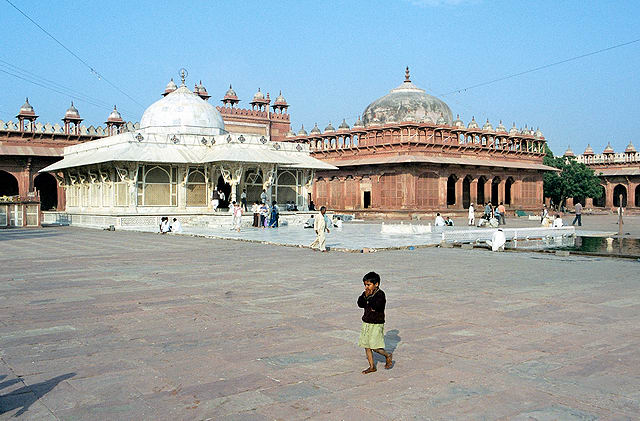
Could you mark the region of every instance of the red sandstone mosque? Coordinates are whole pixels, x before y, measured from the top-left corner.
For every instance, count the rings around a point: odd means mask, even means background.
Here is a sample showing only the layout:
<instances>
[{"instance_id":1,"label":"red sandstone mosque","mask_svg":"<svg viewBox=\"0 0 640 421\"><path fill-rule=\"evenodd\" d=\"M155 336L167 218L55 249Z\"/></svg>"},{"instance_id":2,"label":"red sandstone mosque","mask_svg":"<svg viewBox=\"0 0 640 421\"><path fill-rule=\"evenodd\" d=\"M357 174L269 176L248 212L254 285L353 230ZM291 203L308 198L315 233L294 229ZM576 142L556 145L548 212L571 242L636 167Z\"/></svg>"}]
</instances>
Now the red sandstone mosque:
<instances>
[{"instance_id":1,"label":"red sandstone mosque","mask_svg":"<svg viewBox=\"0 0 640 421\"><path fill-rule=\"evenodd\" d=\"M335 129L330 122L322 131L317 124L307 133L303 126L296 134L290 128L289 105L280 92L274 102L259 89L249 103L250 108L240 108L238 95L230 86L216 109L224 122L225 133L261 136L278 143L288 142L299 143L310 149L312 156L338 168L312 171L303 192L310 197L296 197L298 207L305 208L311 200L332 210L357 213L361 216L388 215L407 217L441 211L456 212L468 208L470 203L503 202L508 209L535 210L543 203L543 173L554 169L543 165L546 141L541 131L526 127L518 129L515 124L508 130L501 121L495 128L488 120L481 127L473 117L466 126L458 115L455 120L448 105L413 84L407 67L403 83L384 96L372 102L351 127L344 121ZM23 209L5 207L5 225L28 225L26 220L34 221L35 206L41 203L42 210L63 210L67 209L64 178L60 173L39 171L61 159L65 147L138 130L140 124L124 121L115 107L106 119L104 127L84 126L78 110L72 103L62 118L62 124L41 123L28 99L16 115L17 123L0 121L0 197L19 197ZM617 154L609 147L599 156L588 148L578 159L599 170L606 193L604 202L591 203L586 197L587 205L612 207L617 204L617 193L623 193L623 205L639 207L638 180L640 176L640 157L631 143L624 154ZM210 96L200 81L192 92L207 102ZM166 96L178 88L172 79L161 95ZM233 186L242 189L244 180ZM274 201L277 195L277 187L272 194Z\"/></svg>"}]
</instances>

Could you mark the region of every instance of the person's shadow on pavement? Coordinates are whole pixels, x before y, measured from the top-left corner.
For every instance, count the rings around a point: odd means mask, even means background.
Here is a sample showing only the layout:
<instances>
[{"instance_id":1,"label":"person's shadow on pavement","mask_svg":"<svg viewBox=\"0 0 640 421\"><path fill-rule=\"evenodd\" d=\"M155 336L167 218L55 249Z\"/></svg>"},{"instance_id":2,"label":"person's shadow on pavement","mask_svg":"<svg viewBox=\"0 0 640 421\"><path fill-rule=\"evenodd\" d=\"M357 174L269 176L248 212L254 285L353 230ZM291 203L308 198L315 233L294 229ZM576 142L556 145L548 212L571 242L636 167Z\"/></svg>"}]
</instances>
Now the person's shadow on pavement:
<instances>
[{"instance_id":1,"label":"person's shadow on pavement","mask_svg":"<svg viewBox=\"0 0 640 421\"><path fill-rule=\"evenodd\" d=\"M58 376L46 381L27 386L21 388L0 396L0 415L18 408L22 408L13 416L17 417L22 415L28 410L30 406L54 388L61 382L74 376L77 373L69 373ZM3 389L21 381L21 379L14 379L0 383L0 389ZM4 374L0 379L7 377Z\"/></svg>"},{"instance_id":2,"label":"person's shadow on pavement","mask_svg":"<svg viewBox=\"0 0 640 421\"><path fill-rule=\"evenodd\" d=\"M394 329L385 333L385 349L387 352L394 353L398 345L401 340L398 329ZM374 360L377 360L379 362L386 362L385 358L381 354L374 353ZM395 365L395 361L392 366Z\"/></svg>"}]
</instances>

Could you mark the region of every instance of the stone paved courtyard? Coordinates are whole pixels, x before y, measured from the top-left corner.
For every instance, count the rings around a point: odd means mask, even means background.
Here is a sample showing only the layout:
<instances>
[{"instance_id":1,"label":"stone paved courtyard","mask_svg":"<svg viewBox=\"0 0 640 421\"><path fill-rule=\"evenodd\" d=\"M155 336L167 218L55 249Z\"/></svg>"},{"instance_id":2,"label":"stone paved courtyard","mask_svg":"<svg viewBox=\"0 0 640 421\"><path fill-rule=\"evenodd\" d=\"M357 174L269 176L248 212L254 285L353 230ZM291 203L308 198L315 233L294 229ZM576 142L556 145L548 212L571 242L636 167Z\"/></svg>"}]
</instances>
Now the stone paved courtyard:
<instances>
[{"instance_id":1,"label":"stone paved courtyard","mask_svg":"<svg viewBox=\"0 0 640 421\"><path fill-rule=\"evenodd\" d=\"M36 230L0 230L0 419L59 420L282 420L441 419L490 420L630 420L640 418L640 263L632 260L524 253L491 253L487 251L427 248L362 254L332 252L322 254L305 249L232 241L120 231L113 232L65 227ZM366 363L363 351L356 346L361 314L355 302L362 289L361 276L370 269L380 272L388 299L386 341L396 360L395 368L362 376Z\"/></svg>"}]
</instances>

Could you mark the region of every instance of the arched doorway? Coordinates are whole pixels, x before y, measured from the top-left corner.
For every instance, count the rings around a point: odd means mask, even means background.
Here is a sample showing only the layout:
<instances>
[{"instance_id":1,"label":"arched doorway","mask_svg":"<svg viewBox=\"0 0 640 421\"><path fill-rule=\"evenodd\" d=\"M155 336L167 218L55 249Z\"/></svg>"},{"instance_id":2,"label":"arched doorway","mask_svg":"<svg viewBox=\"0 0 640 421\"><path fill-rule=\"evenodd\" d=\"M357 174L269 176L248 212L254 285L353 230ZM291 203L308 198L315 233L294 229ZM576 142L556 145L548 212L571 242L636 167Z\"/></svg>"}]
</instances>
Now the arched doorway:
<instances>
[{"instance_id":1,"label":"arched doorway","mask_svg":"<svg viewBox=\"0 0 640 421\"><path fill-rule=\"evenodd\" d=\"M455 185L458 178L454 175L453 174L448 177L447 182L447 206L455 205L456 201L456 192Z\"/></svg>"},{"instance_id":2,"label":"arched doorway","mask_svg":"<svg viewBox=\"0 0 640 421\"><path fill-rule=\"evenodd\" d=\"M477 187L477 205L484 205L485 203L485 185L487 181L487 179L485 176L481 176L478 180Z\"/></svg>"},{"instance_id":3,"label":"arched doorway","mask_svg":"<svg viewBox=\"0 0 640 421\"><path fill-rule=\"evenodd\" d=\"M11 174L5 171L0 170L0 196L13 196L19 194L19 188L17 179Z\"/></svg>"},{"instance_id":4,"label":"arched doorway","mask_svg":"<svg viewBox=\"0 0 640 421\"><path fill-rule=\"evenodd\" d=\"M219 207L222 208L227 208L229 205L230 198L231 192L231 187L229 183L225 183L224 179L221 174L218 179L216 189L223 192L225 196L225 200L220 200Z\"/></svg>"},{"instance_id":5,"label":"arched doorway","mask_svg":"<svg viewBox=\"0 0 640 421\"><path fill-rule=\"evenodd\" d=\"M622 194L622 207L626 207L627 205L627 190L625 186L621 184L619 184L614 187L613 194L613 204L616 208L620 206L620 197Z\"/></svg>"},{"instance_id":6,"label":"arched doorway","mask_svg":"<svg viewBox=\"0 0 640 421\"><path fill-rule=\"evenodd\" d=\"M34 180L34 188L39 192L41 204L41 210L45 211L48 210L56 210L58 202L57 193L57 182L53 175L46 173L39 173Z\"/></svg>"},{"instance_id":7,"label":"arched doorway","mask_svg":"<svg viewBox=\"0 0 640 421\"><path fill-rule=\"evenodd\" d=\"M500 181L501 181L499 177L494 177L492 181L491 188L491 203L496 207L499 203L499 185Z\"/></svg>"},{"instance_id":8,"label":"arched doorway","mask_svg":"<svg viewBox=\"0 0 640 421\"><path fill-rule=\"evenodd\" d=\"M505 184L505 195L504 204L507 205L511 205L512 195L512 187L514 183L514 181L513 177L508 177Z\"/></svg>"},{"instance_id":9,"label":"arched doorway","mask_svg":"<svg viewBox=\"0 0 640 421\"><path fill-rule=\"evenodd\" d=\"M636 207L640 207L640 185L637 185L635 191L635 205Z\"/></svg>"},{"instance_id":10,"label":"arched doorway","mask_svg":"<svg viewBox=\"0 0 640 421\"><path fill-rule=\"evenodd\" d=\"M464 178L462 187L463 189L463 208L468 209L470 204L470 189L471 177L472 176L468 175Z\"/></svg>"},{"instance_id":11,"label":"arched doorway","mask_svg":"<svg viewBox=\"0 0 640 421\"><path fill-rule=\"evenodd\" d=\"M601 185L599 187L599 191L601 192L600 196L596 198L594 196L593 201L593 206L598 207L605 207L606 200L606 196L605 187Z\"/></svg>"}]
</instances>

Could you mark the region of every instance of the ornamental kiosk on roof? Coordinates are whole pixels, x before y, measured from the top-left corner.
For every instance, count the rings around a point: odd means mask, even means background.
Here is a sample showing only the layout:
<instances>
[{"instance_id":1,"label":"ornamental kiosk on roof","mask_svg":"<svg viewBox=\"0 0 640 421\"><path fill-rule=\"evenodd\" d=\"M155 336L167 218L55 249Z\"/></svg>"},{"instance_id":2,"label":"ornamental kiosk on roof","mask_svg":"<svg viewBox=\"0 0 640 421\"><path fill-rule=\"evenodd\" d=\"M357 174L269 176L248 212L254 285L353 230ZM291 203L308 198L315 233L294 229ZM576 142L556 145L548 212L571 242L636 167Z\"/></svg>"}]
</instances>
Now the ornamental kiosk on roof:
<instances>
[{"instance_id":1,"label":"ornamental kiosk on roof","mask_svg":"<svg viewBox=\"0 0 640 421\"><path fill-rule=\"evenodd\" d=\"M300 209L307 206L308 192L315 170L331 170L336 168L310 156L308 145L276 142L264 134L228 132L220 112L205 99L209 97L201 82L194 92L187 88L185 82L186 72L181 71L182 84L174 89L171 81L165 90L163 98L148 107L142 116L138 130L121 133L65 148L63 159L41 170L56 174L66 190L66 210L85 214L98 213L139 214L173 214L186 211L201 212L211 208L210 197L214 189L226 189L232 201L246 188L248 201L258 200L263 189L267 190L271 197L279 202L295 202ZM112 121L120 121L114 107Z\"/></svg>"}]
</instances>

